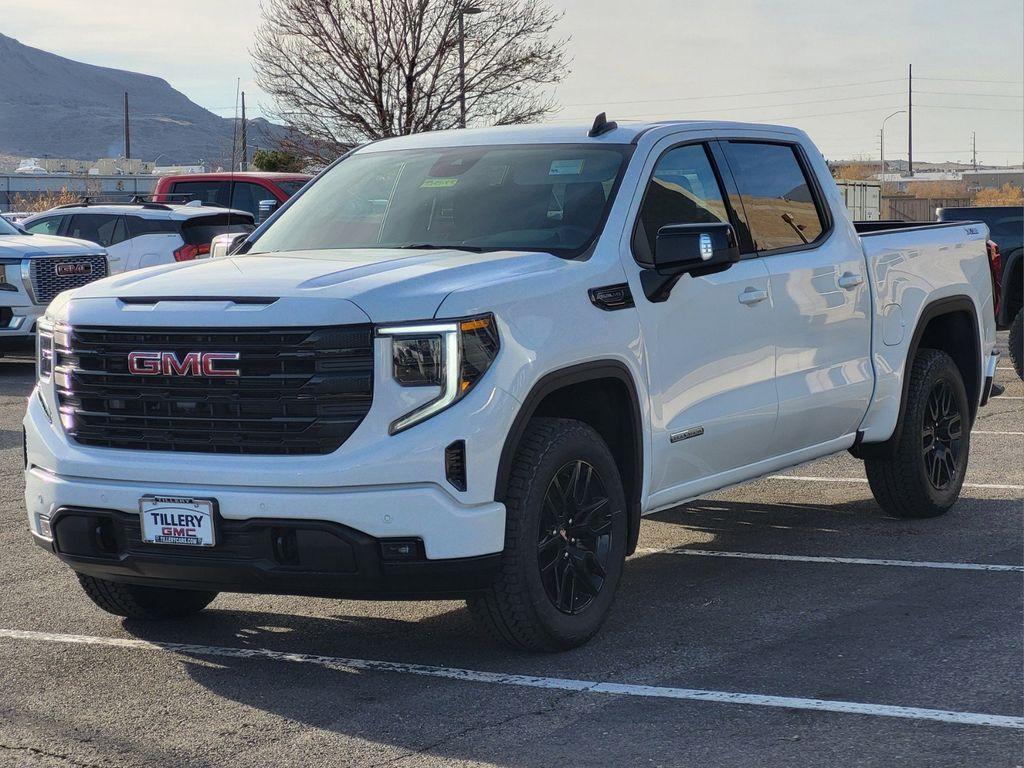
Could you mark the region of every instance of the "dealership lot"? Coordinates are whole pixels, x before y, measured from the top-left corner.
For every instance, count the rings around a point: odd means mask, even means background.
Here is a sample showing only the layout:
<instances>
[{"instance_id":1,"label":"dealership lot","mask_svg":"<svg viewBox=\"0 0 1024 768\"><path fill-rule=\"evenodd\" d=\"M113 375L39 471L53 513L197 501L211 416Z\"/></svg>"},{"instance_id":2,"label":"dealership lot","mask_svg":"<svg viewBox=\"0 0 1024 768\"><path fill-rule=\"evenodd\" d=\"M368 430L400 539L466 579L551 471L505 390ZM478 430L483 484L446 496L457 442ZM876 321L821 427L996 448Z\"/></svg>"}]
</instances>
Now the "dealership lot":
<instances>
[{"instance_id":1,"label":"dealership lot","mask_svg":"<svg viewBox=\"0 0 1024 768\"><path fill-rule=\"evenodd\" d=\"M997 375L1007 391L982 411L972 439L972 457L963 498L944 519L919 521L886 520L871 498L860 463L843 453L648 518L605 631L582 649L555 656L517 655L478 636L462 603L363 603L308 598L223 595L199 618L177 624L124 622L102 613L80 592L72 573L29 541L22 507L20 418L33 380L29 362L0 359L0 766L390 765L479 764L510 766L595 765L1021 765L1024 707L1021 697L1024 458L1024 387L1005 358Z\"/></svg>"}]
</instances>

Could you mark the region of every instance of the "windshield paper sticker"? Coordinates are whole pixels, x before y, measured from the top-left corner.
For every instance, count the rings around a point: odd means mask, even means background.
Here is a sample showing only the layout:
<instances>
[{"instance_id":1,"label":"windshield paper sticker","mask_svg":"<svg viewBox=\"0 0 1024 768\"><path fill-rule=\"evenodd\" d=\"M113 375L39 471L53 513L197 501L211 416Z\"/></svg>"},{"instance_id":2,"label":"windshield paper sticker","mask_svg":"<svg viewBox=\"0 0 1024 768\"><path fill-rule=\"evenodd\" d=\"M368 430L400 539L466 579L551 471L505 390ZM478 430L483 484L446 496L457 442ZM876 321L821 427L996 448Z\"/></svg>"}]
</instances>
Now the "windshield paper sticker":
<instances>
[{"instance_id":1,"label":"windshield paper sticker","mask_svg":"<svg viewBox=\"0 0 1024 768\"><path fill-rule=\"evenodd\" d=\"M584 163L583 159L575 160L555 160L550 163L549 176L581 175Z\"/></svg>"},{"instance_id":2,"label":"windshield paper sticker","mask_svg":"<svg viewBox=\"0 0 1024 768\"><path fill-rule=\"evenodd\" d=\"M446 177L444 178L428 178L423 181L420 186L422 188L449 188L455 186L459 180L457 177Z\"/></svg>"}]
</instances>

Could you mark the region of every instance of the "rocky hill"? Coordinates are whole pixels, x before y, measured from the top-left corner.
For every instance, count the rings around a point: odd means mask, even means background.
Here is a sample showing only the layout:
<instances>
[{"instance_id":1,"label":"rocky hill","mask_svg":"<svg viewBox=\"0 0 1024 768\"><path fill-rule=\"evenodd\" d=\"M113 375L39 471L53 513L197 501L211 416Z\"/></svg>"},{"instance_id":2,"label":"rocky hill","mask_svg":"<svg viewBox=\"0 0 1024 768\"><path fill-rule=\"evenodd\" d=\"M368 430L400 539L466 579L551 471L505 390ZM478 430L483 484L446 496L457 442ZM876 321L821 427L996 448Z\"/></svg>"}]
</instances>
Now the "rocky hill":
<instances>
[{"instance_id":1,"label":"rocky hill","mask_svg":"<svg viewBox=\"0 0 1024 768\"><path fill-rule=\"evenodd\" d=\"M20 156L48 156L88 159L120 156L123 152L123 93L128 91L130 104L132 156L148 160L160 156L160 164L207 162L217 164L229 162L234 121L203 109L159 77L81 63L25 45L0 33L0 60L3 64L0 80L0 152ZM249 121L249 143L268 146L283 134L283 128L261 119Z\"/></svg>"}]
</instances>

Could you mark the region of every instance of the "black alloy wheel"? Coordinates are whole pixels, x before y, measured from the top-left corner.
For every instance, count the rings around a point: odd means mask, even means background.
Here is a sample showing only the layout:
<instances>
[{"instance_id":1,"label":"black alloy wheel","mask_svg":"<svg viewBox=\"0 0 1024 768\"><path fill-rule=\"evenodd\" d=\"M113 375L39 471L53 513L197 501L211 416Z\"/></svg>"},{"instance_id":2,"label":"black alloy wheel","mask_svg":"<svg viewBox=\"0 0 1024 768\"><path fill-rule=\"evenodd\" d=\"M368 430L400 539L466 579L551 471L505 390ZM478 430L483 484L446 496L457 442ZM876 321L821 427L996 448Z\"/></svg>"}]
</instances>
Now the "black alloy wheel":
<instances>
[{"instance_id":1,"label":"black alloy wheel","mask_svg":"<svg viewBox=\"0 0 1024 768\"><path fill-rule=\"evenodd\" d=\"M543 500L537 551L542 584L549 600L562 613L571 615L578 614L589 606L602 589L608 572L613 524L613 509L602 478L594 466L584 460L575 460L565 464L557 471L549 484Z\"/></svg>"},{"instance_id":2,"label":"black alloy wheel","mask_svg":"<svg viewBox=\"0 0 1024 768\"><path fill-rule=\"evenodd\" d=\"M963 417L951 385L945 378L936 381L929 395L924 415L922 430L922 447L926 473L931 486L938 490L944 490L957 478L963 432Z\"/></svg>"}]
</instances>

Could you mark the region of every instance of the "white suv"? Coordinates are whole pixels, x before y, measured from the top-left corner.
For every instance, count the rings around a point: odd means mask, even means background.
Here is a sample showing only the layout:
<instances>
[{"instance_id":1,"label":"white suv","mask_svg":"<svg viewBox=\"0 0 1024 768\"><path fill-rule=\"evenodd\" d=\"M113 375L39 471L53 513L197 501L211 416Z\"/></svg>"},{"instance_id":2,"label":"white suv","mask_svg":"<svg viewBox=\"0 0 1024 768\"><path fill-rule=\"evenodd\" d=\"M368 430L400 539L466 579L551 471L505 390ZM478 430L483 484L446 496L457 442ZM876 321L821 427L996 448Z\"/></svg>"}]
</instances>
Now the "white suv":
<instances>
[{"instance_id":1,"label":"white suv","mask_svg":"<svg viewBox=\"0 0 1024 768\"><path fill-rule=\"evenodd\" d=\"M252 231L254 222L251 214L243 211L195 204L175 204L151 202L137 198L127 203L92 203L86 198L81 203L62 206L24 220L21 225L28 233L64 236L95 242L107 250L110 274L152 266L192 260L209 255L210 243L214 236L225 233L246 233Z\"/></svg>"}]
</instances>

